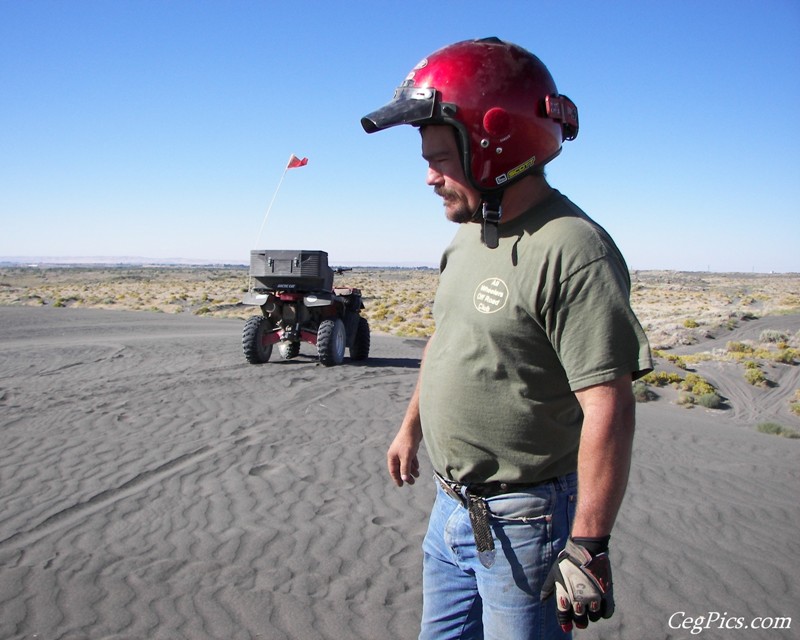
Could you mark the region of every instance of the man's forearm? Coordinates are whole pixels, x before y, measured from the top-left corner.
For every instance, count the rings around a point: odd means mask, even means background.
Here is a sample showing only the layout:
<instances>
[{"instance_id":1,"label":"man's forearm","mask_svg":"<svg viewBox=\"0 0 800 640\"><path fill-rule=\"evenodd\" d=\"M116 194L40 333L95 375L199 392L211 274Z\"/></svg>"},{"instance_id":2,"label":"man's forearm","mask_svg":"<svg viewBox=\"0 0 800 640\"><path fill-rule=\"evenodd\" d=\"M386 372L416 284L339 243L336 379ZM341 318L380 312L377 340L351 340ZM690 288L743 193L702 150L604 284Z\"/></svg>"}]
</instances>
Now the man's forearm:
<instances>
[{"instance_id":1,"label":"man's forearm","mask_svg":"<svg viewBox=\"0 0 800 640\"><path fill-rule=\"evenodd\" d=\"M630 466L635 425L635 404L631 392L631 379L627 376L609 383L578 392L578 397L584 412L584 416L578 461L578 504L572 532L572 537L602 537L610 534L626 490Z\"/></svg>"}]
</instances>

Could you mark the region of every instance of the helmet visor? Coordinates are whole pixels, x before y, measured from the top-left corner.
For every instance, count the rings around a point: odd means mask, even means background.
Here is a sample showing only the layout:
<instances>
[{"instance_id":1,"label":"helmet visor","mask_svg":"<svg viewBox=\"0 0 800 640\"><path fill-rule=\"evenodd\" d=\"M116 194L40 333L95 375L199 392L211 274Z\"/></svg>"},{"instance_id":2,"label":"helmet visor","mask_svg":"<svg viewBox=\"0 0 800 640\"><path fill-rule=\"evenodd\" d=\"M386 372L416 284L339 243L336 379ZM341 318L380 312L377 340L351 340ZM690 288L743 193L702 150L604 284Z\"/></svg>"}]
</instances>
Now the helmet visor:
<instances>
[{"instance_id":1,"label":"helmet visor","mask_svg":"<svg viewBox=\"0 0 800 640\"><path fill-rule=\"evenodd\" d=\"M402 124L422 124L433 121L436 110L436 90L431 88L409 87L401 86L396 91L392 101L380 108L368 114L361 119L362 126L367 133L371 133Z\"/></svg>"}]
</instances>

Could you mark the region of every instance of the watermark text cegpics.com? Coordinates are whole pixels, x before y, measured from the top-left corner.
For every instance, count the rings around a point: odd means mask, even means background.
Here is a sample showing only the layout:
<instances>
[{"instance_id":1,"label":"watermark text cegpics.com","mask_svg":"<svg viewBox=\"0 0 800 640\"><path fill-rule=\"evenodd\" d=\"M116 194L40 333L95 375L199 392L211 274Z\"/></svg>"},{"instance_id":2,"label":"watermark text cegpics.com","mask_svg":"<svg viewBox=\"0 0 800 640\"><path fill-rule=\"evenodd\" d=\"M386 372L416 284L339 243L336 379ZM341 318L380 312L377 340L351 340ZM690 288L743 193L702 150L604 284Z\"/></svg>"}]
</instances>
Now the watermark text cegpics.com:
<instances>
[{"instance_id":1,"label":"watermark text cegpics.com","mask_svg":"<svg viewBox=\"0 0 800 640\"><path fill-rule=\"evenodd\" d=\"M738 616L729 616L728 613L710 612L700 615L690 615L683 611L674 612L669 618L668 623L670 629L689 631L693 636L708 630L744 630L755 629L778 630L791 629L792 618L787 616L757 617L749 618Z\"/></svg>"}]
</instances>

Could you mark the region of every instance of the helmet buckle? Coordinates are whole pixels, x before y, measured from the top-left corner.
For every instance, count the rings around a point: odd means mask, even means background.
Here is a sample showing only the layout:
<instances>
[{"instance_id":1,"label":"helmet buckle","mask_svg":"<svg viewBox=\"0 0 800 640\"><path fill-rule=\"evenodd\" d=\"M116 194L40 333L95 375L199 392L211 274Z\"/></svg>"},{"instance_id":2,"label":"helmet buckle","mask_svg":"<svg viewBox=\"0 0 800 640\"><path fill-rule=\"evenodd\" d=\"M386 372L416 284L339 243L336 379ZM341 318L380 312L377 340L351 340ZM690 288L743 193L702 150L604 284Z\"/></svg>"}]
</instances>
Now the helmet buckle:
<instances>
[{"instance_id":1,"label":"helmet buckle","mask_svg":"<svg viewBox=\"0 0 800 640\"><path fill-rule=\"evenodd\" d=\"M497 248L499 243L499 233L498 228L500 220L502 216L502 208L500 202L500 197L494 196L489 196L484 198L482 205L482 215L483 219L482 230L482 241L488 248L493 249Z\"/></svg>"}]
</instances>

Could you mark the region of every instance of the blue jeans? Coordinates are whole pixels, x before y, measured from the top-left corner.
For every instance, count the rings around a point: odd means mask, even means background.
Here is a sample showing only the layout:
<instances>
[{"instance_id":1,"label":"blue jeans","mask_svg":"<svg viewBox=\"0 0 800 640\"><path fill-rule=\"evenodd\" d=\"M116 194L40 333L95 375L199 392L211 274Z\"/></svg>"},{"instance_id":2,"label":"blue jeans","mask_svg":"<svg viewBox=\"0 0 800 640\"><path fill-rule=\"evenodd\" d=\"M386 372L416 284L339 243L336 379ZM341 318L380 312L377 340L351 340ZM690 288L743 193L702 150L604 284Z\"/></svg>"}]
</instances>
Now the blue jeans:
<instances>
[{"instance_id":1,"label":"blue jeans","mask_svg":"<svg viewBox=\"0 0 800 640\"><path fill-rule=\"evenodd\" d=\"M575 513L577 490L576 474L569 474L518 493L509 493L486 499L491 514L489 520L496 550L496 560L491 568L484 567L479 560L467 508L445 492L436 480L437 494L423 546L423 608L420 640L568 640L572 635L562 632L557 620L555 597L540 603L540 590L559 551L565 546Z\"/></svg>"}]
</instances>

